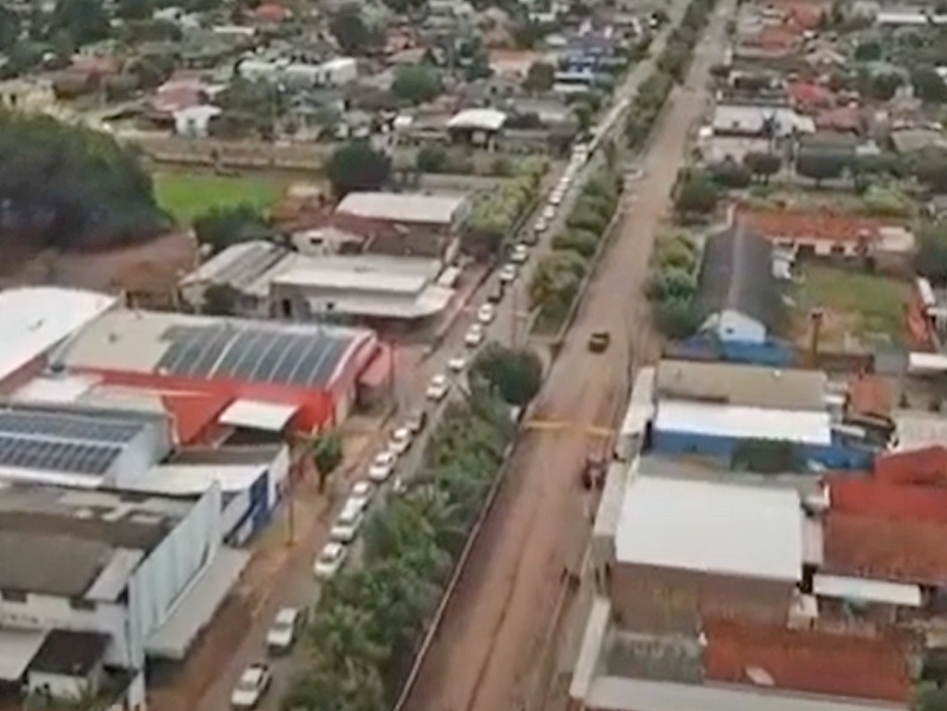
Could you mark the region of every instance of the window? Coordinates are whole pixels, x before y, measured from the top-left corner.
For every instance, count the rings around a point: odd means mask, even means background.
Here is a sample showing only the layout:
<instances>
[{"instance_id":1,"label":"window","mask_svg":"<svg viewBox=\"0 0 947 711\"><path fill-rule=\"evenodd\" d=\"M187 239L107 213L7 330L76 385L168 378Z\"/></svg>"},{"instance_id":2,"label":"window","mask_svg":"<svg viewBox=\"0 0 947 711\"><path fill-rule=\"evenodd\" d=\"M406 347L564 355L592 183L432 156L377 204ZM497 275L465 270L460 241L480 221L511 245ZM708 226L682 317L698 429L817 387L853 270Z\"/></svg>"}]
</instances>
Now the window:
<instances>
[{"instance_id":1,"label":"window","mask_svg":"<svg viewBox=\"0 0 947 711\"><path fill-rule=\"evenodd\" d=\"M96 607L96 602L82 598L70 598L70 607L75 610L95 611Z\"/></svg>"},{"instance_id":2,"label":"window","mask_svg":"<svg viewBox=\"0 0 947 711\"><path fill-rule=\"evenodd\" d=\"M4 602L27 603L27 595L25 592L16 590L9 590L5 589L0 591L0 597Z\"/></svg>"}]
</instances>

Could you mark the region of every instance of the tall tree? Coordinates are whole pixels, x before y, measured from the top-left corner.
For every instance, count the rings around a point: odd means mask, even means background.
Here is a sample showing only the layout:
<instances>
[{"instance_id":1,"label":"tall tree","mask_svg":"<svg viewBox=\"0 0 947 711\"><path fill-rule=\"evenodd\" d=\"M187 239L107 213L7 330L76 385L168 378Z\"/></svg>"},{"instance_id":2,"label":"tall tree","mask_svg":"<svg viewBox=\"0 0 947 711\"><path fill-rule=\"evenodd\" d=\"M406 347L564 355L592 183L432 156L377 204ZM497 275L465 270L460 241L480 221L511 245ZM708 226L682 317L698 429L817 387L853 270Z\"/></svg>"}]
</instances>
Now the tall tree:
<instances>
[{"instance_id":1,"label":"tall tree","mask_svg":"<svg viewBox=\"0 0 947 711\"><path fill-rule=\"evenodd\" d=\"M104 9L102 0L58 0L53 11L51 21L51 29L66 30L77 45L82 45L100 40L108 36L109 28L108 15Z\"/></svg>"},{"instance_id":2,"label":"tall tree","mask_svg":"<svg viewBox=\"0 0 947 711\"><path fill-rule=\"evenodd\" d=\"M436 68L423 66L405 66L396 70L391 89L396 97L414 104L421 104L433 100L442 93L442 85L440 73Z\"/></svg>"},{"instance_id":3,"label":"tall tree","mask_svg":"<svg viewBox=\"0 0 947 711\"><path fill-rule=\"evenodd\" d=\"M318 475L318 487L320 492L324 491L325 485L328 479L341 464L344 456L341 438L334 431L320 435L312 444L312 459Z\"/></svg>"},{"instance_id":4,"label":"tall tree","mask_svg":"<svg viewBox=\"0 0 947 711\"><path fill-rule=\"evenodd\" d=\"M496 390L502 399L509 404L520 407L527 405L538 392L542 384L543 365L539 357L534 351L525 349L510 349L498 344L490 344L477 355L471 368L472 379L475 383L478 378Z\"/></svg>"},{"instance_id":5,"label":"tall tree","mask_svg":"<svg viewBox=\"0 0 947 711\"><path fill-rule=\"evenodd\" d=\"M362 54L378 42L378 36L365 22L357 5L350 4L342 7L331 17L329 26L331 32L339 44L342 51L347 54L354 55Z\"/></svg>"},{"instance_id":6,"label":"tall tree","mask_svg":"<svg viewBox=\"0 0 947 711\"><path fill-rule=\"evenodd\" d=\"M367 141L354 141L336 150L332 155L326 169L327 176L332 185L334 194L340 199L350 192L360 190L378 190L386 184L391 174L391 162L387 155L374 150Z\"/></svg>"},{"instance_id":7,"label":"tall tree","mask_svg":"<svg viewBox=\"0 0 947 711\"><path fill-rule=\"evenodd\" d=\"M532 64L523 83L523 88L529 92L541 93L551 90L554 84L555 76L555 67L547 62L537 61Z\"/></svg>"}]
</instances>

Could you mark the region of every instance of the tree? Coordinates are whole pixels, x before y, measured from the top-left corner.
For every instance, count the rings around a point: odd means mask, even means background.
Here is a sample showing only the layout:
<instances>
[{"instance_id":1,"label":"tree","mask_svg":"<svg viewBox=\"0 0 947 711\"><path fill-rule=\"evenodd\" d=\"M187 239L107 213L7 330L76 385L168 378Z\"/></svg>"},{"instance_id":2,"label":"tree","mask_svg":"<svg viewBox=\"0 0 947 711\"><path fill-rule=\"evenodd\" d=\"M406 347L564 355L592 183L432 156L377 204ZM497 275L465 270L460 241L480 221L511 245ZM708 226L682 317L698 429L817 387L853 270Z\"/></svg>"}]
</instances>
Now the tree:
<instances>
[{"instance_id":1,"label":"tree","mask_svg":"<svg viewBox=\"0 0 947 711\"><path fill-rule=\"evenodd\" d=\"M552 240L552 248L558 250L571 250L586 258L590 258L595 253L600 239L598 235L594 232L582 229L570 229L562 233L556 235Z\"/></svg>"},{"instance_id":2,"label":"tree","mask_svg":"<svg viewBox=\"0 0 947 711\"><path fill-rule=\"evenodd\" d=\"M819 186L823 180L841 177L849 160L847 155L835 152L827 152L816 149L801 149L797 155L795 169L798 174L813 179Z\"/></svg>"},{"instance_id":3,"label":"tree","mask_svg":"<svg viewBox=\"0 0 947 711\"><path fill-rule=\"evenodd\" d=\"M11 9L7 7L0 7L0 52L4 52L11 48L16 42L19 37L21 27L19 15Z\"/></svg>"},{"instance_id":4,"label":"tree","mask_svg":"<svg viewBox=\"0 0 947 711\"><path fill-rule=\"evenodd\" d=\"M355 191L377 190L385 185L391 174L391 159L385 154L374 150L367 141L358 140L338 148L332 155L326 169L327 177L332 185L334 194L340 199L350 192Z\"/></svg>"},{"instance_id":5,"label":"tree","mask_svg":"<svg viewBox=\"0 0 947 711\"><path fill-rule=\"evenodd\" d=\"M926 186L934 193L942 193L947 192L947 154L937 151L927 153L918 160L914 170L914 174L918 181Z\"/></svg>"},{"instance_id":6,"label":"tree","mask_svg":"<svg viewBox=\"0 0 947 711\"><path fill-rule=\"evenodd\" d=\"M576 252L560 250L546 255L538 262L529 286L531 304L549 312L564 314L576 293L586 268L584 259Z\"/></svg>"},{"instance_id":7,"label":"tree","mask_svg":"<svg viewBox=\"0 0 947 711\"><path fill-rule=\"evenodd\" d=\"M440 173L447 172L449 157L447 150L439 145L424 145L418 152L416 159L416 167L418 171L425 173Z\"/></svg>"},{"instance_id":8,"label":"tree","mask_svg":"<svg viewBox=\"0 0 947 711\"><path fill-rule=\"evenodd\" d=\"M316 469L318 478L318 488L320 492L324 491L327 480L343 461L343 448L341 439L335 431L320 435L313 443L311 449L313 463Z\"/></svg>"},{"instance_id":9,"label":"tree","mask_svg":"<svg viewBox=\"0 0 947 711\"><path fill-rule=\"evenodd\" d=\"M520 349L509 349L499 344L491 343L477 354L470 371L474 381L480 379L496 390L504 401L513 406L525 407L539 391L542 382L543 366L540 357L532 350Z\"/></svg>"},{"instance_id":10,"label":"tree","mask_svg":"<svg viewBox=\"0 0 947 711\"><path fill-rule=\"evenodd\" d=\"M748 187L752 181L752 174L750 170L742 164L732 160L725 160L708 167L708 171L714 181L719 185L726 188L740 189Z\"/></svg>"},{"instance_id":11,"label":"tree","mask_svg":"<svg viewBox=\"0 0 947 711\"><path fill-rule=\"evenodd\" d=\"M900 74L893 72L875 74L871 81L870 92L871 97L881 101L888 101L893 98L897 90L904 82L903 78Z\"/></svg>"},{"instance_id":12,"label":"tree","mask_svg":"<svg viewBox=\"0 0 947 711\"><path fill-rule=\"evenodd\" d=\"M947 100L947 85L934 68L930 67L919 67L912 72L911 77L911 83L913 87L915 95L922 100L929 103L940 104Z\"/></svg>"},{"instance_id":13,"label":"tree","mask_svg":"<svg viewBox=\"0 0 947 711\"><path fill-rule=\"evenodd\" d=\"M394 13L403 15L422 10L427 6L426 0L383 0L386 7Z\"/></svg>"},{"instance_id":14,"label":"tree","mask_svg":"<svg viewBox=\"0 0 947 711\"><path fill-rule=\"evenodd\" d=\"M200 244L205 245L215 254L236 243L269 237L271 233L264 217L258 209L249 203L243 203L238 205L214 207L196 217L193 222L193 226L197 240Z\"/></svg>"},{"instance_id":15,"label":"tree","mask_svg":"<svg viewBox=\"0 0 947 711\"><path fill-rule=\"evenodd\" d=\"M108 36L109 28L108 16L103 7L102 0L58 0L53 11L50 24L52 30L65 30L77 45L87 44L103 39Z\"/></svg>"},{"instance_id":16,"label":"tree","mask_svg":"<svg viewBox=\"0 0 947 711\"><path fill-rule=\"evenodd\" d=\"M937 221L926 225L919 231L919 247L914 259L914 267L916 272L938 286L947 285L947 221Z\"/></svg>"},{"instance_id":17,"label":"tree","mask_svg":"<svg viewBox=\"0 0 947 711\"><path fill-rule=\"evenodd\" d=\"M150 18L152 15L154 5L152 0L119 0L116 11L117 15L123 19L128 20L140 20Z\"/></svg>"},{"instance_id":18,"label":"tree","mask_svg":"<svg viewBox=\"0 0 947 711\"><path fill-rule=\"evenodd\" d=\"M663 301L668 299L689 300L693 297L696 289L696 284L691 272L680 268L669 267L661 269L653 274L648 286L648 296L653 300Z\"/></svg>"},{"instance_id":19,"label":"tree","mask_svg":"<svg viewBox=\"0 0 947 711\"><path fill-rule=\"evenodd\" d=\"M743 159L743 165L755 176L761 179L764 183L768 183L771 176L775 175L780 170L782 161L780 156L774 153L750 152L745 155Z\"/></svg>"},{"instance_id":20,"label":"tree","mask_svg":"<svg viewBox=\"0 0 947 711\"><path fill-rule=\"evenodd\" d=\"M691 300L673 299L667 299L659 302L655 308L655 323L659 331L668 338L675 339L682 339L691 336L700 325L699 315Z\"/></svg>"},{"instance_id":21,"label":"tree","mask_svg":"<svg viewBox=\"0 0 947 711\"><path fill-rule=\"evenodd\" d=\"M594 118L594 111L588 103L584 102L576 102L573 106L572 110L577 120L580 134L585 135L589 132L592 126Z\"/></svg>"},{"instance_id":22,"label":"tree","mask_svg":"<svg viewBox=\"0 0 947 711\"><path fill-rule=\"evenodd\" d=\"M695 174L686 178L677 195L675 202L676 209L681 213L712 213L716 207L718 196L717 189L711 180L702 174Z\"/></svg>"},{"instance_id":23,"label":"tree","mask_svg":"<svg viewBox=\"0 0 947 711\"><path fill-rule=\"evenodd\" d=\"M392 91L398 98L416 105L428 102L440 95L442 91L442 86L440 73L436 68L424 66L405 66L397 68L392 86Z\"/></svg>"},{"instance_id":24,"label":"tree","mask_svg":"<svg viewBox=\"0 0 947 711\"><path fill-rule=\"evenodd\" d=\"M607 225L609 221L609 217L608 213L603 214L601 210L596 209L595 205L589 202L582 204L577 203L575 208L566 220L566 226L571 229L578 229L590 232L596 234L600 234Z\"/></svg>"},{"instance_id":25,"label":"tree","mask_svg":"<svg viewBox=\"0 0 947 711\"><path fill-rule=\"evenodd\" d=\"M856 47L854 53L854 59L860 62L877 61L882 58L882 49L881 42L874 40L860 42Z\"/></svg>"},{"instance_id":26,"label":"tree","mask_svg":"<svg viewBox=\"0 0 947 711\"><path fill-rule=\"evenodd\" d=\"M555 67L549 63L538 61L532 64L523 83L523 89L532 93L543 93L551 90L554 84L555 76Z\"/></svg>"},{"instance_id":27,"label":"tree","mask_svg":"<svg viewBox=\"0 0 947 711\"><path fill-rule=\"evenodd\" d=\"M362 54L378 41L377 35L365 22L357 5L351 4L342 7L332 15L329 25L330 31L345 54L353 55Z\"/></svg>"}]
</instances>

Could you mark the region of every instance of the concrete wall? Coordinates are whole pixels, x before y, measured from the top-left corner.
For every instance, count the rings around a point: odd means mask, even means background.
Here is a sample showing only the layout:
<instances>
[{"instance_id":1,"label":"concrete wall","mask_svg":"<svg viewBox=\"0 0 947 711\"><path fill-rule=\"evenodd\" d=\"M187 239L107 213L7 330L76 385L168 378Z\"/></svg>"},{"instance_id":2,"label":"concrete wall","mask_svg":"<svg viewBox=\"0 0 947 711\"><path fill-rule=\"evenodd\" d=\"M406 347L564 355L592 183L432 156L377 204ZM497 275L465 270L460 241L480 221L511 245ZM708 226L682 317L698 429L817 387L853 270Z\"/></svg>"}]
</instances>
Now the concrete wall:
<instances>
[{"instance_id":1,"label":"concrete wall","mask_svg":"<svg viewBox=\"0 0 947 711\"><path fill-rule=\"evenodd\" d=\"M40 692L45 688L52 697L59 699L78 699L88 692L99 689L102 676L102 668L100 663L90 673L87 677L79 677L56 673L29 671L27 681L30 692Z\"/></svg>"},{"instance_id":2,"label":"concrete wall","mask_svg":"<svg viewBox=\"0 0 947 711\"><path fill-rule=\"evenodd\" d=\"M701 616L747 619L782 625L786 624L794 585L788 582L753 579L616 563L611 572L609 596L612 601L613 613L621 628L642 631L692 633L699 629Z\"/></svg>"}]
</instances>

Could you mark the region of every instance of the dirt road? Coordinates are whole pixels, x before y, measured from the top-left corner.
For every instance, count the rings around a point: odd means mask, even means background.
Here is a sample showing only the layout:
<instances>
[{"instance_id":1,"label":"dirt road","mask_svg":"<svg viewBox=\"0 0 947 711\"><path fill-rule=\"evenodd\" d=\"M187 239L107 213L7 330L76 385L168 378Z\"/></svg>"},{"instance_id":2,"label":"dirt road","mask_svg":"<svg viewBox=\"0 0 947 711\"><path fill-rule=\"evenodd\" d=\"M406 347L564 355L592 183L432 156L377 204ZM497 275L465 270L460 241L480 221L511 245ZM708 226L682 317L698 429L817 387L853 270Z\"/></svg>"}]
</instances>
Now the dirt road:
<instances>
[{"instance_id":1,"label":"dirt road","mask_svg":"<svg viewBox=\"0 0 947 711\"><path fill-rule=\"evenodd\" d=\"M627 199L622 230L603 259L539 401L536 418L570 421L574 427L553 433L532 432L517 449L509 477L499 495L407 705L408 711L517 711L529 706L543 641L553 610L564 566L575 566L584 550L589 526L585 499L576 478L591 442L582 426L611 424L626 396L643 314L643 288L651 248L668 203L668 196L680 166L689 129L704 107L705 92L691 88L702 86L717 52L722 52L725 13L719 9L698 52L686 87L677 89L644 161L645 176L637 183L635 196ZM601 329L612 331L612 346L604 355L589 355L585 345L590 332Z\"/></svg>"}]
</instances>

